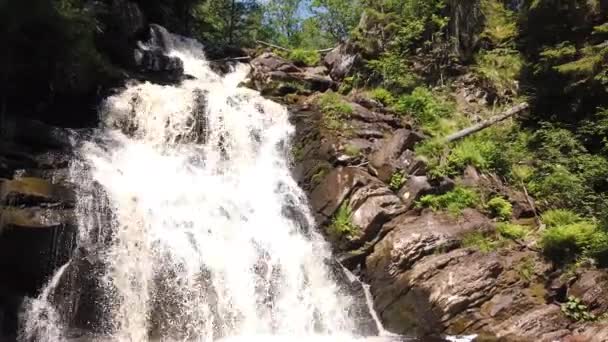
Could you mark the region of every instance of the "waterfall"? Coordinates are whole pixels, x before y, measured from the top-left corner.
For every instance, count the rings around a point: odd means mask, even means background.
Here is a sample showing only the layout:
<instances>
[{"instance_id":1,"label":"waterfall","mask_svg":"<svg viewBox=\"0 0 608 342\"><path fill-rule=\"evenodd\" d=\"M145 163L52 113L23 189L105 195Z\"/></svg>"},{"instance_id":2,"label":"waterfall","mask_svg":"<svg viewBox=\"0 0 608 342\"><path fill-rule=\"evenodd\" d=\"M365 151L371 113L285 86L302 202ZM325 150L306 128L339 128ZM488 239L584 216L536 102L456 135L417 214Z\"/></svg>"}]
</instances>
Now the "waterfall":
<instances>
[{"instance_id":1,"label":"waterfall","mask_svg":"<svg viewBox=\"0 0 608 342\"><path fill-rule=\"evenodd\" d=\"M329 247L317 232L304 194L292 177L289 166L290 138L294 131L285 108L262 97L255 91L239 86L248 76L248 67L240 64L229 74L221 76L212 71L200 48L194 41L165 36L161 39L170 40L170 54L183 60L185 72L193 77L176 86L134 82L121 92L106 99L100 110L102 126L78 148L79 159L72 163L72 182L79 184L77 213L80 226L76 256L55 275L39 297L26 303L21 338L25 341L55 341L70 340L74 312L89 315L78 326L94 327L86 341L211 341L223 339L241 341L282 339L286 341L318 339L332 341L356 339L357 325L352 309L354 299L340 287L333 274ZM84 295L83 281L97 289L95 295Z\"/></svg>"}]
</instances>

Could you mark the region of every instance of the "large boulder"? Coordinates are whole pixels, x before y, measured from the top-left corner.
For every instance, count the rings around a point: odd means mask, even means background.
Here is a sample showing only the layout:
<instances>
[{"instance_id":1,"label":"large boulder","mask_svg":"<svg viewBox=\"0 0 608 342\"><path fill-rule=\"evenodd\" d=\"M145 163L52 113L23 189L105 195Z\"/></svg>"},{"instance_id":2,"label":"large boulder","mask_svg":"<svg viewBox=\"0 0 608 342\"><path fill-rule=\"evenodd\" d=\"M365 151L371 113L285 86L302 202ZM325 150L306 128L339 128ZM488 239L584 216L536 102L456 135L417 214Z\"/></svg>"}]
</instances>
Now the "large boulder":
<instances>
[{"instance_id":1,"label":"large boulder","mask_svg":"<svg viewBox=\"0 0 608 342\"><path fill-rule=\"evenodd\" d=\"M361 59L360 55L355 52L354 46L348 43L341 44L326 55L324 59L324 63L330 71L331 78L336 81L341 81L351 73L354 68Z\"/></svg>"},{"instance_id":2,"label":"large boulder","mask_svg":"<svg viewBox=\"0 0 608 342\"><path fill-rule=\"evenodd\" d=\"M251 77L254 87L265 95L278 96L282 96L292 93L298 93L307 94L313 91L325 91L329 89L334 89L338 86L325 74L326 70L321 68L299 68L289 61L272 53L267 52L253 59L250 63L252 67Z\"/></svg>"},{"instance_id":3,"label":"large boulder","mask_svg":"<svg viewBox=\"0 0 608 342\"><path fill-rule=\"evenodd\" d=\"M374 178L361 169L353 167L341 167L332 170L328 173L312 192L310 196L310 202L316 217L318 223L323 223L329 221L341 204L355 189L360 188L374 181Z\"/></svg>"},{"instance_id":4,"label":"large boulder","mask_svg":"<svg viewBox=\"0 0 608 342\"><path fill-rule=\"evenodd\" d=\"M416 143L422 140L423 138L420 134L406 129L398 129L390 137L383 139L382 143L378 145L378 149L370 156L370 165L375 171L378 178L386 182L388 182L393 174L397 171L404 169L407 165L403 164L401 159L399 158L406 149L412 149Z\"/></svg>"}]
</instances>

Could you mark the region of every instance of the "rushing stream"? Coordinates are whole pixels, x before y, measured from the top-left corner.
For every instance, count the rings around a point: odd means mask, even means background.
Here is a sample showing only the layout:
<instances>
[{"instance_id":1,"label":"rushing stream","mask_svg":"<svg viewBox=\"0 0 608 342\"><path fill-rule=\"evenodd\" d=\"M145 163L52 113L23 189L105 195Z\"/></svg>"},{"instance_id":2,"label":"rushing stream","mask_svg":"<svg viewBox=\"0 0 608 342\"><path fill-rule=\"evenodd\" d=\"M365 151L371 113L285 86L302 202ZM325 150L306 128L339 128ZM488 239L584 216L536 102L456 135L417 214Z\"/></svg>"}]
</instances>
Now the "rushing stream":
<instances>
[{"instance_id":1,"label":"rushing stream","mask_svg":"<svg viewBox=\"0 0 608 342\"><path fill-rule=\"evenodd\" d=\"M288 341L313 338L332 341L354 339L357 329L351 308L353 299L341 290L333 274L329 249L321 236L316 233L304 194L292 177L289 167L290 137L294 130L285 108L260 96L257 92L238 86L247 76L249 67L241 65L224 77L212 72L196 42L172 37L173 54L183 60L186 73L195 77L176 86L136 83L106 100L101 110L102 127L79 148L80 159L72 164L72 181L80 185L78 211L79 227L78 249L98 258L101 269L94 273L101 300L94 303L97 311L105 313L88 324L95 327L99 334L87 336L86 340L123 341L208 341L224 339L241 341L279 339ZM83 297L71 298L76 289L58 290L65 269L64 265L38 298L27 303L21 338L28 341L69 341L69 324L62 315L60 305L79 305ZM103 197L107 197L107 214L94 213L102 209Z\"/></svg>"},{"instance_id":2,"label":"rushing stream","mask_svg":"<svg viewBox=\"0 0 608 342\"><path fill-rule=\"evenodd\" d=\"M240 65L223 77L212 71L199 45L194 41L166 33L154 38L152 48L162 45L166 52L182 59L186 74L194 76L177 86L134 82L121 92L106 99L100 110L102 126L92 134L75 142L77 154L70 167L71 182L78 188L76 213L79 229L76 249L70 262L58 269L39 296L25 302L19 339L25 342L102 341L136 342L159 341L302 341L407 340L384 331L371 307L372 300L367 288L333 261L327 244L317 232L304 194L292 177L289 162L290 138L294 130L285 108L240 85L248 76L248 66Z\"/></svg>"}]
</instances>

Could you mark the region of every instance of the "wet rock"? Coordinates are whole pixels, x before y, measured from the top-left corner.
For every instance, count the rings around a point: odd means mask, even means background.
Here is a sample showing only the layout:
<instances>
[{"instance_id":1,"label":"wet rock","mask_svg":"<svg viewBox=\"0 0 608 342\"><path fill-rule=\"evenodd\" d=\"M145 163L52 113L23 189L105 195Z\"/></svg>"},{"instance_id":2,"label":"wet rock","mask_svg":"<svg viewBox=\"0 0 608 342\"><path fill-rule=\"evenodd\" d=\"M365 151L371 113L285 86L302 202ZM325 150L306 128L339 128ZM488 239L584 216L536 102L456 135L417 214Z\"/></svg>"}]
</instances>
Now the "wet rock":
<instances>
[{"instance_id":1,"label":"wet rock","mask_svg":"<svg viewBox=\"0 0 608 342\"><path fill-rule=\"evenodd\" d=\"M0 207L0 236L4 230L5 231L11 229L47 229L71 225L75 224L73 213L71 210L52 209L42 208L36 208L32 207L28 208Z\"/></svg>"},{"instance_id":2,"label":"wet rock","mask_svg":"<svg viewBox=\"0 0 608 342\"><path fill-rule=\"evenodd\" d=\"M182 77L184 70L183 62L179 58L166 55L163 50L157 49L148 50L144 49L135 49L133 57L135 66L139 72L150 74L149 77L156 79L164 79L170 81L177 81Z\"/></svg>"},{"instance_id":3,"label":"wet rock","mask_svg":"<svg viewBox=\"0 0 608 342\"><path fill-rule=\"evenodd\" d=\"M68 207L72 207L75 202L74 193L61 185L53 184L44 179L31 177L23 177L10 180L4 180L0 181L0 202L13 205L38 205L42 204L51 205L57 205L61 204Z\"/></svg>"}]
</instances>

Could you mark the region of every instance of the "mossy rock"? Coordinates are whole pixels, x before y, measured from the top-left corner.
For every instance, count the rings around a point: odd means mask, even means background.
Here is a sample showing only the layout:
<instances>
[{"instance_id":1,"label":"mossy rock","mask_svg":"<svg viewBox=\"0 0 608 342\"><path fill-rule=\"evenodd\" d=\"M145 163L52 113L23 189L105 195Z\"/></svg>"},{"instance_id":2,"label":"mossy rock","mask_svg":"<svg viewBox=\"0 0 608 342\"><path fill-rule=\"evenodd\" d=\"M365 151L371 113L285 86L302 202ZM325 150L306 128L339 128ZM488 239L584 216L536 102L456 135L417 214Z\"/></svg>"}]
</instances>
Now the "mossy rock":
<instances>
[{"instance_id":1,"label":"mossy rock","mask_svg":"<svg viewBox=\"0 0 608 342\"><path fill-rule=\"evenodd\" d=\"M61 203L69 206L73 205L75 201L73 192L62 186L51 183L44 179L32 177L23 177L10 180L6 180L0 183L0 201L7 204L20 205L57 204Z\"/></svg>"}]
</instances>

